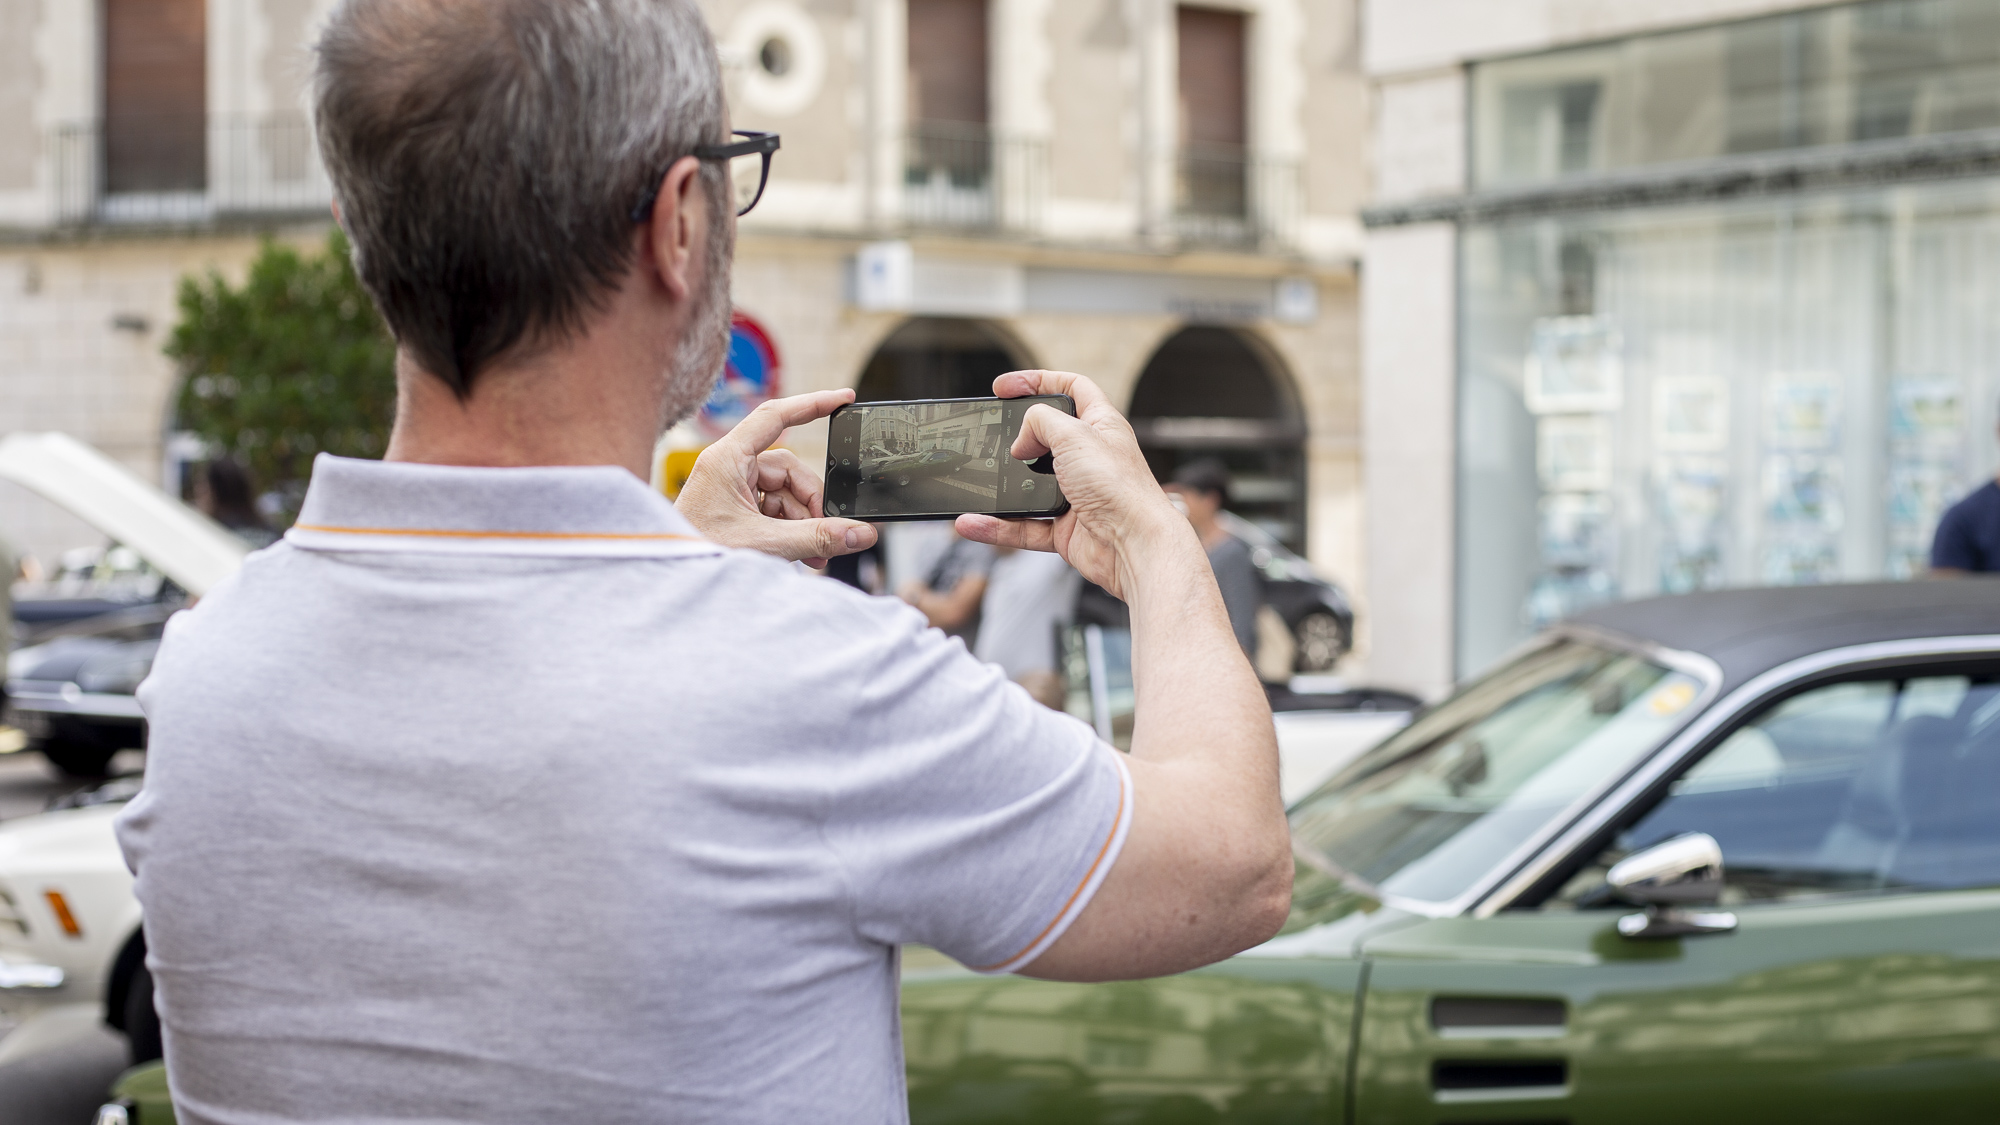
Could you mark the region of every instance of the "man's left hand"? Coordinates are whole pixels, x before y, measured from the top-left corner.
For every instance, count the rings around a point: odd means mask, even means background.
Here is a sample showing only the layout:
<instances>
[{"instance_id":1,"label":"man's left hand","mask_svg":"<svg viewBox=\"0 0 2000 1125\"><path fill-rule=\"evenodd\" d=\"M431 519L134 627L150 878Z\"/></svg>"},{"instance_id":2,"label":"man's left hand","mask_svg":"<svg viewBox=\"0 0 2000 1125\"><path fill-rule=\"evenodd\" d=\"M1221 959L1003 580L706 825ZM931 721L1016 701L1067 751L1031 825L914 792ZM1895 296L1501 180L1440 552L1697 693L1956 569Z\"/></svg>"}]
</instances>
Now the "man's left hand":
<instances>
[{"instance_id":1,"label":"man's left hand","mask_svg":"<svg viewBox=\"0 0 2000 1125\"><path fill-rule=\"evenodd\" d=\"M767 401L753 410L744 420L699 455L675 505L702 534L724 546L754 549L819 568L824 567L828 558L866 549L877 541L877 530L864 522L823 516L823 488L820 479L790 450L770 448L788 428L821 419L855 398L852 390L816 392Z\"/></svg>"}]
</instances>

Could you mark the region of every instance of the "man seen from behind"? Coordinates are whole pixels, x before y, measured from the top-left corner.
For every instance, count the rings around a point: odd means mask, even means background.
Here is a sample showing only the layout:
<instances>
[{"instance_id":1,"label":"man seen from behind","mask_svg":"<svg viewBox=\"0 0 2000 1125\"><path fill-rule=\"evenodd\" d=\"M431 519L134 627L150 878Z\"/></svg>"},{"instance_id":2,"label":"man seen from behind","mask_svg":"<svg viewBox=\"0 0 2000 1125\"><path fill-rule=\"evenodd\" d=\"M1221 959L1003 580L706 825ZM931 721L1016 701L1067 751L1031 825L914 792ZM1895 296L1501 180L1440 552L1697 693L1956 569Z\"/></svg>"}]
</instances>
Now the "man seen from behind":
<instances>
[{"instance_id":1,"label":"man seen from behind","mask_svg":"<svg viewBox=\"0 0 2000 1125\"><path fill-rule=\"evenodd\" d=\"M1011 450L1024 459L1050 452L1072 511L1052 523L960 517L960 534L991 545L1054 552L1131 606L1138 710L1130 756L1113 751L895 602L807 576L797 565L868 547L873 527L822 516L819 480L774 441L852 398L834 391L770 402L704 453L675 508L644 483L656 437L703 401L723 363L736 209L722 165L731 136L714 49L692 0L343 0L326 23L314 73L315 125L357 270L398 342L396 424L383 462L320 457L295 527L169 626L141 698L152 728L146 788L118 823L137 880L175 1105L188 1124L365 1123L897 1122L906 1118L896 1000L898 946L923 942L979 971L1092 981L1179 972L1262 942L1285 916L1291 872L1271 719L1193 531L1152 481L1129 428L1088 378L1044 371L1003 375L998 395L1070 394L1079 417L1036 406Z\"/></svg>"}]
</instances>

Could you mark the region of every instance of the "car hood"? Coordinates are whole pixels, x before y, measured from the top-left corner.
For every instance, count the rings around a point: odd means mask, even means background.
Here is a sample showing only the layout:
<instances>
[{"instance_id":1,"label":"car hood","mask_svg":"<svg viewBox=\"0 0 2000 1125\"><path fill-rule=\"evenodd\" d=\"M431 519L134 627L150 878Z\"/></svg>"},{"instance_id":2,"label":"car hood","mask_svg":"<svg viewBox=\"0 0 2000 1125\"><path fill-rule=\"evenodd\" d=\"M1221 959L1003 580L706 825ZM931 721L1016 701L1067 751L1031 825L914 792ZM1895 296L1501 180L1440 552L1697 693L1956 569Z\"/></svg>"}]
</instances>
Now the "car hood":
<instances>
[{"instance_id":1,"label":"car hood","mask_svg":"<svg viewBox=\"0 0 2000 1125\"><path fill-rule=\"evenodd\" d=\"M96 449L64 433L15 433L0 439L0 477L29 488L135 552L189 593L198 597L237 570L249 547L216 523L149 484Z\"/></svg>"}]
</instances>

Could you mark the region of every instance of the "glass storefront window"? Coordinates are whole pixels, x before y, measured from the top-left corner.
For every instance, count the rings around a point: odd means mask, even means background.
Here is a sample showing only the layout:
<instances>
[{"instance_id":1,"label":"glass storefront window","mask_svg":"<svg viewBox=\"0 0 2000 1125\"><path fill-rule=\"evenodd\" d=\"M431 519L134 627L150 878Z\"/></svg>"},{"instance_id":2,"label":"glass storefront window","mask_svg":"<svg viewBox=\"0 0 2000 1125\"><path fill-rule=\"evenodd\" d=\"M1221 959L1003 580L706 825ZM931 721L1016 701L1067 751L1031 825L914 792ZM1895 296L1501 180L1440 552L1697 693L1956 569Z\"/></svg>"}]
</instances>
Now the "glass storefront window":
<instances>
[{"instance_id":1,"label":"glass storefront window","mask_svg":"<svg viewBox=\"0 0 2000 1125\"><path fill-rule=\"evenodd\" d=\"M1461 238L1462 319L1459 402L1458 662L1461 675L1479 669L1540 626L1595 602L1724 586L1900 578L1921 574L1941 510L2000 467L1994 434L2000 363L2000 183L1977 180L1736 204L1539 218L1465 227Z\"/></svg>"},{"instance_id":2,"label":"glass storefront window","mask_svg":"<svg viewBox=\"0 0 2000 1125\"><path fill-rule=\"evenodd\" d=\"M1479 187L1521 184L1663 163L2000 127L2000 0L1874 0L1634 38L1481 64L1473 68L1474 178Z\"/></svg>"}]
</instances>

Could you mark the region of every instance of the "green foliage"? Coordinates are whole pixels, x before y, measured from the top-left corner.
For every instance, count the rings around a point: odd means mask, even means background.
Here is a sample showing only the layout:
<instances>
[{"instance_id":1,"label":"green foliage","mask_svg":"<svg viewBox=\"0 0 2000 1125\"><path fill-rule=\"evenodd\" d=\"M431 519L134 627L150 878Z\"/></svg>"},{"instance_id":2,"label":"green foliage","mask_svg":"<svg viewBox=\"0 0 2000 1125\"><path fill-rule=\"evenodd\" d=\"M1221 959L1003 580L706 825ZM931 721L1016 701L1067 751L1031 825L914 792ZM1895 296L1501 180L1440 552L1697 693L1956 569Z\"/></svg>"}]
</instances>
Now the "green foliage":
<instances>
[{"instance_id":1,"label":"green foliage","mask_svg":"<svg viewBox=\"0 0 2000 1125\"><path fill-rule=\"evenodd\" d=\"M394 345L352 269L347 241L337 228L320 254L302 255L293 248L266 241L240 289L212 270L205 278L183 277L178 296L180 318L164 350L185 376L176 406L178 428L198 435L215 451L229 453L245 465L259 489L277 491L294 511L309 477L312 458L320 451L351 457L380 457L385 449L394 406Z\"/></svg>"}]
</instances>

